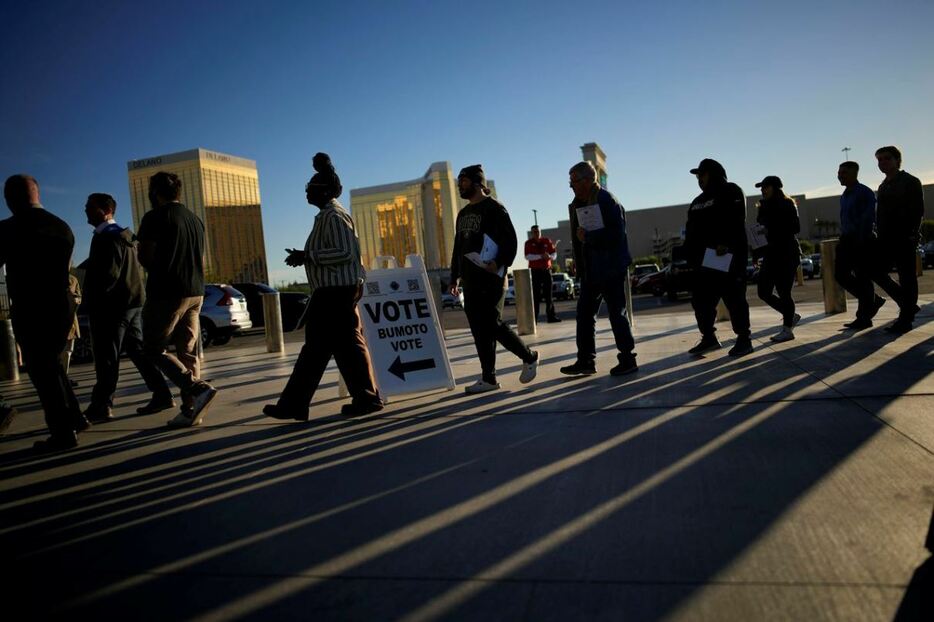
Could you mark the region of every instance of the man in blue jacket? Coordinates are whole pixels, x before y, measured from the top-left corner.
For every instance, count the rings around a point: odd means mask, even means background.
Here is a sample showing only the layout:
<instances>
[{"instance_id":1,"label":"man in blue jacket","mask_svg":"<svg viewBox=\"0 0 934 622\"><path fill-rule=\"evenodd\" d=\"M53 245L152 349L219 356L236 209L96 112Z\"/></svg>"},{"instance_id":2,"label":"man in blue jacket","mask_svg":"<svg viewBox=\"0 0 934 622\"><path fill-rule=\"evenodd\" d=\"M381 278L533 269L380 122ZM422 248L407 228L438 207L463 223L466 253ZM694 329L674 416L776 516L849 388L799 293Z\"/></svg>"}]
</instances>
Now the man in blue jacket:
<instances>
[{"instance_id":1,"label":"man in blue jacket","mask_svg":"<svg viewBox=\"0 0 934 622\"><path fill-rule=\"evenodd\" d=\"M628 268L632 261L629 251L624 210L615 197L596 182L596 169L588 162L582 161L569 170L570 185L575 197L569 207L572 243L576 269L582 282L577 307L576 339L578 352L576 363L559 369L565 375L591 375L596 373L595 325L597 312L602 301L606 301L611 326L618 351L618 364L610 370L610 375L619 376L638 371L634 340L625 312L624 282L628 277ZM580 210L587 207L582 213L590 212L595 216L582 223Z\"/></svg>"}]
</instances>

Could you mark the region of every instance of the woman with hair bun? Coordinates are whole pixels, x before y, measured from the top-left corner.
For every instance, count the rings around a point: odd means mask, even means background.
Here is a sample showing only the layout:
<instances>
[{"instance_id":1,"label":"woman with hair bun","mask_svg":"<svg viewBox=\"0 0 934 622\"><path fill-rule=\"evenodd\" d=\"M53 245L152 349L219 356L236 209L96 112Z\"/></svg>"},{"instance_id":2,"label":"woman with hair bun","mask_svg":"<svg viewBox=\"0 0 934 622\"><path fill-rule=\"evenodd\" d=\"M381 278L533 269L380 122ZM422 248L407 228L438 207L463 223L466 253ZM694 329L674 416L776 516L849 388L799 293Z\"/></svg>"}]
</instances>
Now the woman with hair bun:
<instances>
[{"instance_id":1,"label":"woman with hair bun","mask_svg":"<svg viewBox=\"0 0 934 622\"><path fill-rule=\"evenodd\" d=\"M332 355L352 397L352 403L342 406L341 413L352 417L382 410L383 404L377 389L370 356L363 332L357 303L361 296L365 273L361 260L359 243L350 214L337 200L342 190L340 180L328 155L318 152L312 160L316 173L306 185L306 200L320 209L303 251L289 248L286 263L293 267L304 266L312 292L307 311L304 344L288 381L277 403L266 405L263 410L265 415L278 419L308 420L310 403Z\"/></svg>"}]
</instances>

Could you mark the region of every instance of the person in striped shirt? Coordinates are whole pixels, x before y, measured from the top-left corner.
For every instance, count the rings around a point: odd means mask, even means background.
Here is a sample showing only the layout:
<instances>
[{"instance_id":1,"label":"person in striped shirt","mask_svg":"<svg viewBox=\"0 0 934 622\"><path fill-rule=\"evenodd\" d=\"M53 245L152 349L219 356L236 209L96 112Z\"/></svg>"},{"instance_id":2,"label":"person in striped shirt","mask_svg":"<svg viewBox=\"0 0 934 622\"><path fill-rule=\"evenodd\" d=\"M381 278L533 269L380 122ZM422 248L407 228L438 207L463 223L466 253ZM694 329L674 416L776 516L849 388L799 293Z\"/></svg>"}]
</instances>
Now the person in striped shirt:
<instances>
[{"instance_id":1,"label":"person in striped shirt","mask_svg":"<svg viewBox=\"0 0 934 622\"><path fill-rule=\"evenodd\" d=\"M370 355L363 332L357 303L361 296L365 273L361 260L359 243L350 214L337 200L343 189L328 154L318 153L313 157L313 166L317 172L306 186L306 200L320 209L303 251L290 248L286 263L293 267L304 266L312 293L307 312L305 342L288 381L277 403L266 405L263 410L265 415L278 419L308 420L310 403L332 355L347 385L353 402L342 407L341 414L349 416L363 415L381 410L383 403L377 388Z\"/></svg>"}]
</instances>

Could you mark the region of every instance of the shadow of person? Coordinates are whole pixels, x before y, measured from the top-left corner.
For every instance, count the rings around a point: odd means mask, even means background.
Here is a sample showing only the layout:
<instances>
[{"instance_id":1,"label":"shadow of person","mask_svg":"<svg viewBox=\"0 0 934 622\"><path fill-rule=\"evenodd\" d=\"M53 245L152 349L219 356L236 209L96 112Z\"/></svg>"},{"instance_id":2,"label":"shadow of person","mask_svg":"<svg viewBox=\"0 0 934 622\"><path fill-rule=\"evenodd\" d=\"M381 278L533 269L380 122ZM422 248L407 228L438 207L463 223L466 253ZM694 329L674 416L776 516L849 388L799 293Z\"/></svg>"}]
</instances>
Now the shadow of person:
<instances>
[{"instance_id":1,"label":"shadow of person","mask_svg":"<svg viewBox=\"0 0 934 622\"><path fill-rule=\"evenodd\" d=\"M894 618L894 622L902 622L927 621L934 620L934 555L927 558L915 571ZM932 508L932 514L925 545L930 552L934 553L934 508Z\"/></svg>"}]
</instances>

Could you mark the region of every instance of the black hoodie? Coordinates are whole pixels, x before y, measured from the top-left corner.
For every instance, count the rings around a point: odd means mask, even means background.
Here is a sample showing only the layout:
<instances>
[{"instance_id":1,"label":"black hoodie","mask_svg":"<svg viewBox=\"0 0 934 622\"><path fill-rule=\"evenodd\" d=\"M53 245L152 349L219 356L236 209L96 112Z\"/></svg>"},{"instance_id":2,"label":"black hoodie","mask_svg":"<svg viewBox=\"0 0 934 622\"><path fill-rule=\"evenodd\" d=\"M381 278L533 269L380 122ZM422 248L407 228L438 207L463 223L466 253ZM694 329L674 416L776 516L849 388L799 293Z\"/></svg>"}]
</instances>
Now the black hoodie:
<instances>
[{"instance_id":1,"label":"black hoodie","mask_svg":"<svg viewBox=\"0 0 934 622\"><path fill-rule=\"evenodd\" d=\"M795 202L789 197L783 196L767 200L763 199L760 203L757 216L757 222L765 227L768 244L763 250L762 254L769 256L783 256L796 257L800 256L800 249L796 236L800 231L800 220Z\"/></svg>"},{"instance_id":2,"label":"black hoodie","mask_svg":"<svg viewBox=\"0 0 934 622\"><path fill-rule=\"evenodd\" d=\"M451 263L451 282L455 283L458 278L462 279L465 287L502 286L505 282L505 278L489 272L464 257L468 253L482 251L485 233L497 244L498 250L495 260L498 268L507 268L513 264L517 251L517 237L509 215L504 206L491 197L487 197L476 203L466 205L458 214L456 222L454 246Z\"/></svg>"},{"instance_id":3,"label":"black hoodie","mask_svg":"<svg viewBox=\"0 0 934 622\"><path fill-rule=\"evenodd\" d=\"M688 262L695 268L700 267L707 248L715 249L719 246L725 246L733 256L730 268L730 273L745 274L748 252L748 245L745 226L746 212L745 195L739 186L724 179L720 180L711 179L710 186L693 200L688 210L685 238Z\"/></svg>"},{"instance_id":4,"label":"black hoodie","mask_svg":"<svg viewBox=\"0 0 934 622\"><path fill-rule=\"evenodd\" d=\"M82 264L86 271L84 283L84 303L91 314L108 313L118 315L131 308L140 307L145 300L141 266L138 259L136 235L129 228L125 229L114 223L92 237L88 260Z\"/></svg>"}]
</instances>

